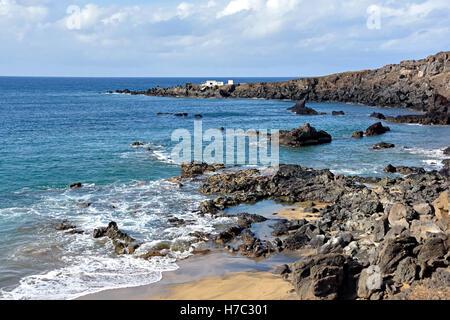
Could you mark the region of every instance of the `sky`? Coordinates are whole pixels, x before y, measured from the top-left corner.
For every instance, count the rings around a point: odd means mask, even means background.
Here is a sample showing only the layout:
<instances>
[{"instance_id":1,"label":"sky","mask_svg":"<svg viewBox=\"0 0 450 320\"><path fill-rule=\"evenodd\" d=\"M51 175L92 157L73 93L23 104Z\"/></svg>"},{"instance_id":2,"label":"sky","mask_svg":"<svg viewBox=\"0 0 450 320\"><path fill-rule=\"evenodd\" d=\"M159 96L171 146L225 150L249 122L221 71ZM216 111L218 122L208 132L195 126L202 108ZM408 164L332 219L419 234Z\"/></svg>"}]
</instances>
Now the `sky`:
<instances>
[{"instance_id":1,"label":"sky","mask_svg":"<svg viewBox=\"0 0 450 320\"><path fill-rule=\"evenodd\" d=\"M317 76L351 70L371 69L409 59L420 59L437 52L450 50L450 0L444 0L313 0L183 0L120 0L0 0L0 76L20 76L183 77L294 77Z\"/></svg>"}]
</instances>

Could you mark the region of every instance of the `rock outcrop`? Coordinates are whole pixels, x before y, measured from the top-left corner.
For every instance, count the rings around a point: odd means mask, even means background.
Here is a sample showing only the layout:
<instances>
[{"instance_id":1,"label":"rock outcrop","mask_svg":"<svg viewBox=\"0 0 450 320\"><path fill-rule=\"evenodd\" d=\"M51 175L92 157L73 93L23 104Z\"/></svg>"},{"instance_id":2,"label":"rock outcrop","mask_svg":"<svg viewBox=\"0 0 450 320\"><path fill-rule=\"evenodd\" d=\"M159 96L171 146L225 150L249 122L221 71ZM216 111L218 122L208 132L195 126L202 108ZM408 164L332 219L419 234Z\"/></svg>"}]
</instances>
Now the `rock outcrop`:
<instances>
[{"instance_id":1,"label":"rock outcrop","mask_svg":"<svg viewBox=\"0 0 450 320\"><path fill-rule=\"evenodd\" d=\"M280 145L292 147L297 147L313 145L321 144L326 143L330 143L332 139L330 135L326 132L322 130L318 131L308 123L300 127L289 130L279 130L279 141Z\"/></svg>"},{"instance_id":2,"label":"rock outcrop","mask_svg":"<svg viewBox=\"0 0 450 320\"><path fill-rule=\"evenodd\" d=\"M373 136L380 135L388 131L390 131L390 128L385 126L383 126L381 122L378 122L368 127L364 133L367 136Z\"/></svg>"},{"instance_id":3,"label":"rock outcrop","mask_svg":"<svg viewBox=\"0 0 450 320\"><path fill-rule=\"evenodd\" d=\"M103 227L95 229L93 233L93 238L99 238L106 237L110 238L113 242L116 254L133 254L139 245L136 240L119 230L119 229L115 221L111 221L107 227Z\"/></svg>"},{"instance_id":4,"label":"rock outcrop","mask_svg":"<svg viewBox=\"0 0 450 320\"><path fill-rule=\"evenodd\" d=\"M305 106L305 100L300 100L302 101L298 101L293 107L288 108L288 110L289 110L296 114L301 115L318 115L318 112L311 108Z\"/></svg>"}]
</instances>

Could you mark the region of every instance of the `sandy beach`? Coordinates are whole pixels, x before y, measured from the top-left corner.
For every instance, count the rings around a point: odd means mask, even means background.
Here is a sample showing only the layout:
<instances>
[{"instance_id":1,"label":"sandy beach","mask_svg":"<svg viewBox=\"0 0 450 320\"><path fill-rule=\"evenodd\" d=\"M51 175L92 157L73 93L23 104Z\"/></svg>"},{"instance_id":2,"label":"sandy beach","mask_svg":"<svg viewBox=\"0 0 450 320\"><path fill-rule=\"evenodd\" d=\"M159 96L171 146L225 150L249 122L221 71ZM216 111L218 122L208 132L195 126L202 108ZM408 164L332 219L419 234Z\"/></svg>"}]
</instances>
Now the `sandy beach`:
<instances>
[{"instance_id":1,"label":"sandy beach","mask_svg":"<svg viewBox=\"0 0 450 320\"><path fill-rule=\"evenodd\" d=\"M235 254L231 254L223 250L215 250L206 254L199 254L178 262L179 269L169 272L164 272L162 280L153 284L137 287L107 290L77 298L81 300L105 299L122 300L175 299L179 300L188 299L252 299L256 300L263 299L275 300L286 299L295 299L292 285L280 275L270 272L281 264L296 261L302 255L307 255L310 251L273 255L267 259L259 260L251 259Z\"/></svg>"},{"instance_id":2,"label":"sandy beach","mask_svg":"<svg viewBox=\"0 0 450 320\"><path fill-rule=\"evenodd\" d=\"M201 280L190 282L169 287L169 293L162 295L150 296L149 299L164 300L293 300L298 299L293 287L288 281L284 280L278 275L268 272L239 272L224 276L217 276L207 277Z\"/></svg>"}]
</instances>

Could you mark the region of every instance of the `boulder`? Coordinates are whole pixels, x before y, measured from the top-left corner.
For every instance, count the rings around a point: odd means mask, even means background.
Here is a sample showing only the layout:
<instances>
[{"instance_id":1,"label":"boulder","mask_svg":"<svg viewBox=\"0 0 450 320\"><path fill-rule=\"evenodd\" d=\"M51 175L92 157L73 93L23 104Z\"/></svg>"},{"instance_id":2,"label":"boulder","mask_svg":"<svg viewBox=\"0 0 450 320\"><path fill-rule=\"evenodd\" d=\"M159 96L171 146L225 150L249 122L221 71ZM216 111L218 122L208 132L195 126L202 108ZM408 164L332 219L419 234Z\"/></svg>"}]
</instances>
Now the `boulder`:
<instances>
[{"instance_id":1,"label":"boulder","mask_svg":"<svg viewBox=\"0 0 450 320\"><path fill-rule=\"evenodd\" d=\"M379 242L383 240L389 229L389 225L388 216L386 215L375 221L373 232L373 239L375 242Z\"/></svg>"},{"instance_id":2,"label":"boulder","mask_svg":"<svg viewBox=\"0 0 450 320\"><path fill-rule=\"evenodd\" d=\"M396 168L390 164L388 164L383 170L383 172L388 173L396 173Z\"/></svg>"},{"instance_id":3,"label":"boulder","mask_svg":"<svg viewBox=\"0 0 450 320\"><path fill-rule=\"evenodd\" d=\"M344 111L332 111L332 115L334 116L341 115L345 115Z\"/></svg>"},{"instance_id":4,"label":"boulder","mask_svg":"<svg viewBox=\"0 0 450 320\"><path fill-rule=\"evenodd\" d=\"M318 115L318 112L311 108L305 106L306 101L304 100L300 100L302 101L299 101L293 106L287 109L299 115Z\"/></svg>"},{"instance_id":5,"label":"boulder","mask_svg":"<svg viewBox=\"0 0 450 320\"><path fill-rule=\"evenodd\" d=\"M357 294L358 298L369 299L373 293L379 292L382 288L382 276L380 270L381 269L377 266L372 265L362 270L359 277L357 287Z\"/></svg>"},{"instance_id":6,"label":"boulder","mask_svg":"<svg viewBox=\"0 0 450 320\"><path fill-rule=\"evenodd\" d=\"M419 252L417 256L419 263L427 263L431 261L431 260L443 258L447 254L448 250L444 241L439 237L434 237L426 240L422 247L421 247Z\"/></svg>"},{"instance_id":7,"label":"boulder","mask_svg":"<svg viewBox=\"0 0 450 320\"><path fill-rule=\"evenodd\" d=\"M443 150L443 153L446 155L450 155L450 147L447 147L447 148Z\"/></svg>"},{"instance_id":8,"label":"boulder","mask_svg":"<svg viewBox=\"0 0 450 320\"><path fill-rule=\"evenodd\" d=\"M433 207L428 203L418 203L413 205L413 209L416 210L414 211L420 215L429 215L433 213Z\"/></svg>"},{"instance_id":9,"label":"boulder","mask_svg":"<svg viewBox=\"0 0 450 320\"><path fill-rule=\"evenodd\" d=\"M444 192L433 202L433 204L436 218L438 219L438 223L440 227L443 231L447 231L450 230L449 206L449 192L448 190Z\"/></svg>"},{"instance_id":10,"label":"boulder","mask_svg":"<svg viewBox=\"0 0 450 320\"><path fill-rule=\"evenodd\" d=\"M412 235L419 241L421 241L428 238L430 236L429 235L442 233L442 230L431 220L427 218L422 219L422 218L419 220L413 220L411 223L410 230Z\"/></svg>"},{"instance_id":11,"label":"boulder","mask_svg":"<svg viewBox=\"0 0 450 320\"><path fill-rule=\"evenodd\" d=\"M420 269L415 258L410 257L406 257L406 258L400 261L395 272L394 277L395 281L399 282L400 283L404 283L411 284L418 276L419 269Z\"/></svg>"},{"instance_id":12,"label":"boulder","mask_svg":"<svg viewBox=\"0 0 450 320\"><path fill-rule=\"evenodd\" d=\"M286 130L280 130L279 135L279 141L280 145L295 147L314 145L326 143L330 143L332 139L330 135L324 131L318 131L308 123L300 127L292 129L288 131Z\"/></svg>"},{"instance_id":13,"label":"boulder","mask_svg":"<svg viewBox=\"0 0 450 320\"><path fill-rule=\"evenodd\" d=\"M414 217L414 213L411 207L408 206L404 204L400 203L396 202L398 203L394 203L389 212L388 220L391 226L398 225L404 226L405 228L409 228L409 221Z\"/></svg>"},{"instance_id":14,"label":"boulder","mask_svg":"<svg viewBox=\"0 0 450 320\"><path fill-rule=\"evenodd\" d=\"M404 236L399 236L398 238L392 239L386 239L383 243L379 252L377 264L379 267L382 274L385 275L393 274L397 268L400 261L409 256L413 256L413 250L418 244L414 237Z\"/></svg>"},{"instance_id":15,"label":"boulder","mask_svg":"<svg viewBox=\"0 0 450 320\"><path fill-rule=\"evenodd\" d=\"M390 130L390 128L386 126L387 127L383 126L381 122L378 122L374 124L367 128L364 134L367 136L373 136L380 135Z\"/></svg>"},{"instance_id":16,"label":"boulder","mask_svg":"<svg viewBox=\"0 0 450 320\"><path fill-rule=\"evenodd\" d=\"M348 263L348 258L341 254L320 254L306 257L293 264L292 269L294 287L300 299L305 300L330 300L337 299L345 283L345 270Z\"/></svg>"}]
</instances>

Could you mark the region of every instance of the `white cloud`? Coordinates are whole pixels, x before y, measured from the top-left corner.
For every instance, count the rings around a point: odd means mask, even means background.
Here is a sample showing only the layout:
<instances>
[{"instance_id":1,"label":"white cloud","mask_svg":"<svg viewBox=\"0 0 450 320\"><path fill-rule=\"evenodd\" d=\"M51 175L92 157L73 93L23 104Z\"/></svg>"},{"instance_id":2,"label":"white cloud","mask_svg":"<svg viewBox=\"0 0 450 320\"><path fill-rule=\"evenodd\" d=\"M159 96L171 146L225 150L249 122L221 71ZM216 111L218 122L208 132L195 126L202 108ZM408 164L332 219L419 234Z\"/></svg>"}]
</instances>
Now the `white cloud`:
<instances>
[{"instance_id":1,"label":"white cloud","mask_svg":"<svg viewBox=\"0 0 450 320\"><path fill-rule=\"evenodd\" d=\"M51 49L56 52L81 51L87 58L96 57L103 62L113 51L116 58L128 61L130 53L142 60L174 57L174 61L208 56L207 63L212 64L237 56L248 65L260 63L263 56L269 61L278 61L283 55L283 61L297 63L300 56L339 51L353 56L361 52L429 51L448 49L450 42L448 38L450 23L450 2L446 0L410 0L406 2L398 0L231 0L187 0L175 2L142 2L132 5L122 3L110 4L92 1L75 11L67 13L55 0L0 0L0 40L22 41ZM367 8L376 3L381 11L381 30L369 30L366 26ZM10 56L14 56L13 44L3 45ZM78 19L80 28L69 23Z\"/></svg>"},{"instance_id":2,"label":"white cloud","mask_svg":"<svg viewBox=\"0 0 450 320\"><path fill-rule=\"evenodd\" d=\"M253 10L251 9L257 10L261 9L264 5L264 1L262 0L233 0L229 2L229 3L223 10L217 13L217 18L221 18L225 16L231 15L244 11Z\"/></svg>"},{"instance_id":3,"label":"white cloud","mask_svg":"<svg viewBox=\"0 0 450 320\"><path fill-rule=\"evenodd\" d=\"M46 17L48 13L47 7L36 5L27 6L19 4L14 0L0 0L0 16L4 19L25 20L28 22L38 22L43 21Z\"/></svg>"},{"instance_id":4,"label":"white cloud","mask_svg":"<svg viewBox=\"0 0 450 320\"><path fill-rule=\"evenodd\" d=\"M177 15L182 19L184 19L188 17L193 13L194 5L191 4L186 2L181 2L177 7Z\"/></svg>"}]
</instances>

